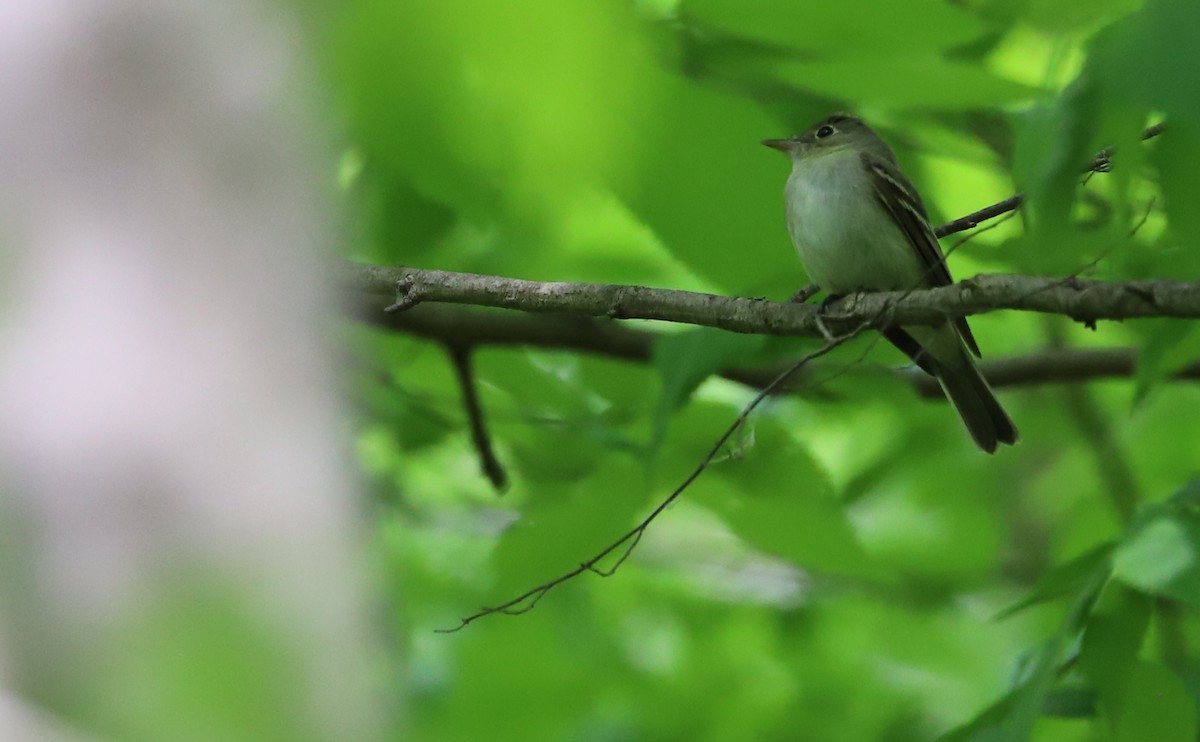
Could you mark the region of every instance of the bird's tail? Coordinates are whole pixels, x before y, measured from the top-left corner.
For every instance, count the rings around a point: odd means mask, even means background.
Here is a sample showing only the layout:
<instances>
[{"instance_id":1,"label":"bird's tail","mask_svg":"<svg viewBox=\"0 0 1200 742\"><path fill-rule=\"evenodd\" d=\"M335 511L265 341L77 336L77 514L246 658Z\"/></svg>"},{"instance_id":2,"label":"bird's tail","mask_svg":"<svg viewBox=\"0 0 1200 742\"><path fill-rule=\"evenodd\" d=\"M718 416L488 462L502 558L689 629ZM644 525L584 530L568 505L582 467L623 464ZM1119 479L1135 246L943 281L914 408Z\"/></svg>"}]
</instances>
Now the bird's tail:
<instances>
[{"instance_id":1,"label":"bird's tail","mask_svg":"<svg viewBox=\"0 0 1200 742\"><path fill-rule=\"evenodd\" d=\"M963 351L960 363L939 365L937 376L944 391L956 409L971 436L979 447L989 453L994 453L999 443L1015 444L1019 437L1017 429L972 361Z\"/></svg>"}]
</instances>

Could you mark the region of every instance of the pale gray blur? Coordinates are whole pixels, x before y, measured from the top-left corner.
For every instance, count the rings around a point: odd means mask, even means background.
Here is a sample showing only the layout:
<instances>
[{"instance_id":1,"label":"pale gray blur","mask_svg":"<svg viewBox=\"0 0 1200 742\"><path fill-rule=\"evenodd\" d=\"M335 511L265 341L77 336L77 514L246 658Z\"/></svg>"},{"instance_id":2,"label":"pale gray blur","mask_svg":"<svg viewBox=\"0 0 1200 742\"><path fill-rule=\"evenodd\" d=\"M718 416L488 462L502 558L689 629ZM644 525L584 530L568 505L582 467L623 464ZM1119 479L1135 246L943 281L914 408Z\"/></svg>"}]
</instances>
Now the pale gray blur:
<instances>
[{"instance_id":1,"label":"pale gray blur","mask_svg":"<svg viewBox=\"0 0 1200 742\"><path fill-rule=\"evenodd\" d=\"M364 545L329 332L337 315L321 257L336 244L326 185L332 180L303 67L299 29L274 3L224 0L163 3L152 0L41 0L0 4L0 385L0 653L0 680L16 709L26 688L52 701L61 688L102 679L100 667L134 625L155 620L154 607L197 577L280 638L303 690L293 711L316 740L371 740L381 734L382 716L371 686L376 641L366 613ZM0 739L28 739L15 717L0 713Z\"/></svg>"}]
</instances>

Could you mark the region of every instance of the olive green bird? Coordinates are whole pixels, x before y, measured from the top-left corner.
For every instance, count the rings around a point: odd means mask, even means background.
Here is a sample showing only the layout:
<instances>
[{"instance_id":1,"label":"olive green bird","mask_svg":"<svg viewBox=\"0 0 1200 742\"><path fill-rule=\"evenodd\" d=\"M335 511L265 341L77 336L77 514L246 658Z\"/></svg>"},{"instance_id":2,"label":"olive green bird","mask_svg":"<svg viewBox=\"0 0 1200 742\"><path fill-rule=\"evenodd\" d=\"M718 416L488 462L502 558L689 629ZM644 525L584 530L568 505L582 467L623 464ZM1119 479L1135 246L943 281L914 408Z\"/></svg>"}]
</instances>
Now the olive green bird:
<instances>
[{"instance_id":1,"label":"olive green bird","mask_svg":"<svg viewBox=\"0 0 1200 742\"><path fill-rule=\"evenodd\" d=\"M764 140L763 144L790 154L793 168L785 186L787 225L794 245L812 280L834 296L862 291L898 291L946 286L953 282L918 193L899 168L891 148L868 125L856 117L840 114L827 118L792 138ZM993 453L1000 443L1013 444L1019 439L1017 429L974 364L971 354L981 354L964 317L935 326L900 326L883 329L884 336L925 371L936 377L977 445L986 452Z\"/></svg>"}]
</instances>

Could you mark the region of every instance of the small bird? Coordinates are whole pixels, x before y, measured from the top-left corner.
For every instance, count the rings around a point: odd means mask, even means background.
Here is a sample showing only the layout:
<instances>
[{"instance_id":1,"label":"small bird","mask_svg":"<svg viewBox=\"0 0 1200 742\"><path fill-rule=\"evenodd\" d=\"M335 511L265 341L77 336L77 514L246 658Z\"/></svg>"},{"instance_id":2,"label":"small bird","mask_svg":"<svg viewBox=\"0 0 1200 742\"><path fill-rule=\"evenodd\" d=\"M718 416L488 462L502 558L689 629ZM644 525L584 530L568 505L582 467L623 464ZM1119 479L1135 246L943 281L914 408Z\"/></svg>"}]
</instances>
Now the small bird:
<instances>
[{"instance_id":1,"label":"small bird","mask_svg":"<svg viewBox=\"0 0 1200 742\"><path fill-rule=\"evenodd\" d=\"M892 150L861 118L836 113L792 138L764 140L763 144L791 155L792 170L785 187L787 224L792 241L812 280L833 296L864 291L898 291L945 286L953 283L918 192L900 170ZM1019 433L974 364L971 354L981 354L964 317L935 326L887 327L882 335L925 371L936 377L978 447L992 454L1000 443L1015 444Z\"/></svg>"}]
</instances>

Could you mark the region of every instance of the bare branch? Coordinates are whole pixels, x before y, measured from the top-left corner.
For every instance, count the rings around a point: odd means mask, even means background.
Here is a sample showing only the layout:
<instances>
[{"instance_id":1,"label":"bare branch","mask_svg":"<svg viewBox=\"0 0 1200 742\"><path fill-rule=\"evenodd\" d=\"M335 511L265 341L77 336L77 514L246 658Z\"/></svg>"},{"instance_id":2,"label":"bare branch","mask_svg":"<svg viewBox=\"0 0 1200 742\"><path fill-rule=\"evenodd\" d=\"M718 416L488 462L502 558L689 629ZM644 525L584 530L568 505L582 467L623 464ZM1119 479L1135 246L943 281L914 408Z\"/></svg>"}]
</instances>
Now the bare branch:
<instances>
[{"instance_id":1,"label":"bare branch","mask_svg":"<svg viewBox=\"0 0 1200 742\"><path fill-rule=\"evenodd\" d=\"M1085 323L1148 317L1200 318L1200 283L1160 280L1113 282L997 274L977 276L947 287L911 292L883 292L852 295L834 303L823 313L815 306L638 286L536 281L395 266L349 265L346 269L353 286L365 294L389 293L402 284L406 289L402 302L408 307L431 302L466 304L581 316L660 320L706 326L742 333L822 337L822 327L838 335L865 321L881 318L888 323L937 325L947 318L1005 309L1064 315Z\"/></svg>"},{"instance_id":2,"label":"bare branch","mask_svg":"<svg viewBox=\"0 0 1200 742\"><path fill-rule=\"evenodd\" d=\"M473 347L529 347L577 352L640 363L649 363L654 344L662 334L609 320L546 314L542 315L449 305L425 305L409 311L386 314L378 310L378 302L360 301L360 319L387 329L443 343L450 341ZM1064 348L1031 353L1023 356L979 361L977 365L993 388L1023 387L1043 384L1074 383L1133 377L1137 361L1137 350L1129 348ZM739 366L720 370L719 376L760 390L783 370L783 366L770 368ZM936 380L918 369L904 368L893 372L910 383L919 395L933 399L945 399ZM1200 361L1184 367L1174 376L1174 380L1200 380ZM795 375L779 391L789 391L800 381ZM803 379L820 364L810 364L804 371Z\"/></svg>"},{"instance_id":3,"label":"bare branch","mask_svg":"<svg viewBox=\"0 0 1200 742\"><path fill-rule=\"evenodd\" d=\"M502 493L507 487L507 477L503 467L495 455L488 432L482 406L477 395L476 382L471 363L471 349L449 338L445 344L456 372L469 422L473 444L479 456L481 469L496 490Z\"/></svg>"},{"instance_id":4,"label":"bare branch","mask_svg":"<svg viewBox=\"0 0 1200 742\"><path fill-rule=\"evenodd\" d=\"M940 238L952 234L974 228L984 221L988 220L1006 213L1015 211L1024 201L1024 194L1016 194L1004 200L967 215L938 226L934 230L936 236Z\"/></svg>"}]
</instances>

